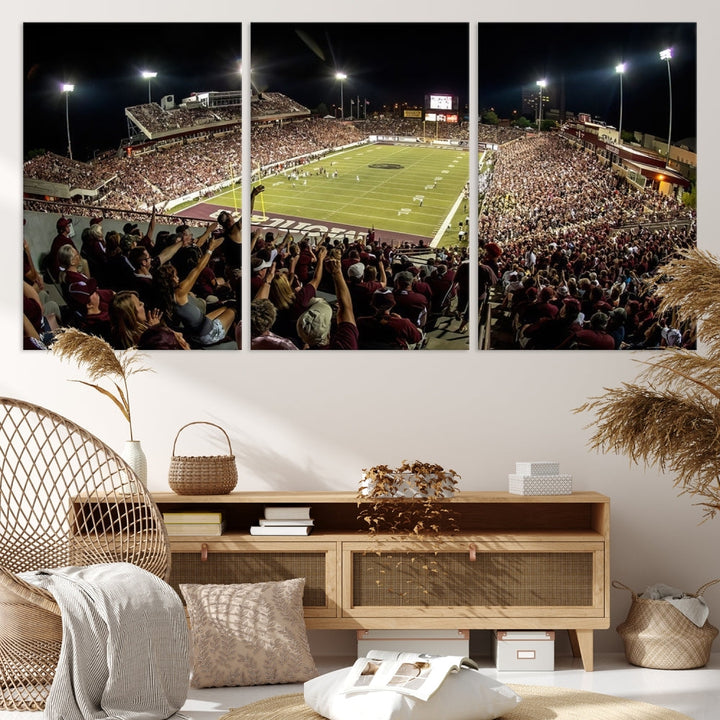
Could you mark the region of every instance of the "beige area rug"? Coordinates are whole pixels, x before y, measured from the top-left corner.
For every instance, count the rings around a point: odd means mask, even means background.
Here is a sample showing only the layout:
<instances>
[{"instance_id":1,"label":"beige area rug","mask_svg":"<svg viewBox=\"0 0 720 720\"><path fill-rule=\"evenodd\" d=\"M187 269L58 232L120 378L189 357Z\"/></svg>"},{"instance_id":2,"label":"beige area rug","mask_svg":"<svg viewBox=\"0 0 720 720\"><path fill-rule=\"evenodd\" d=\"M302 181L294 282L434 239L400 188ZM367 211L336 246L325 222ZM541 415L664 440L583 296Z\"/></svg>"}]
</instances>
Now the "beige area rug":
<instances>
[{"instance_id":1,"label":"beige area rug","mask_svg":"<svg viewBox=\"0 0 720 720\"><path fill-rule=\"evenodd\" d=\"M692 720L689 716L655 705L597 693L561 688L510 684L511 688L524 699L513 711L502 716L500 720ZM232 710L219 720L322 720L322 716L315 712L305 704L302 693L274 697Z\"/></svg>"}]
</instances>

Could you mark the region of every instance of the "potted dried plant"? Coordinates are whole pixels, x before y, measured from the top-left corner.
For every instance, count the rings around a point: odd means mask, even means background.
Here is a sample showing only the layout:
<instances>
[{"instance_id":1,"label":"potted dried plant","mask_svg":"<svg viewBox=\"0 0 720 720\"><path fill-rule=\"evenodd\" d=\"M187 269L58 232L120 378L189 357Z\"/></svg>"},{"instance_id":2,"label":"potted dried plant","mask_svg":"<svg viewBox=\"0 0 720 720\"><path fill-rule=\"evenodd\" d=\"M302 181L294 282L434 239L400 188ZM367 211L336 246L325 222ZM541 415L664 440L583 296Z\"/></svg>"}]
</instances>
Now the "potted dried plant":
<instances>
[{"instance_id":1,"label":"potted dried plant","mask_svg":"<svg viewBox=\"0 0 720 720\"><path fill-rule=\"evenodd\" d=\"M603 396L592 398L575 411L593 411L596 418L589 444L593 449L626 454L632 462L669 471L675 476L674 484L685 494L698 498L706 519L714 517L720 510L720 259L706 251L695 249L684 250L662 267L653 283L661 301L657 313L679 313L683 318L697 323L698 351L669 348L650 360L636 360L645 366L636 381L606 391Z\"/></svg>"},{"instance_id":2,"label":"potted dried plant","mask_svg":"<svg viewBox=\"0 0 720 720\"><path fill-rule=\"evenodd\" d=\"M88 380L73 380L94 389L111 400L120 411L128 423L129 435L121 455L142 481L146 485L147 474L146 459L139 441L134 438L128 382L129 376L151 370L140 363L140 356L135 349L131 349L117 352L102 338L84 333L76 328L69 328L58 333L50 351L63 360L73 361L87 372ZM102 386L104 380L110 387Z\"/></svg>"},{"instance_id":3,"label":"potted dried plant","mask_svg":"<svg viewBox=\"0 0 720 720\"><path fill-rule=\"evenodd\" d=\"M392 468L386 465L378 465L362 470L364 474L357 493L358 517L366 526L373 539L403 540L401 545L393 544L391 550L381 550L381 545L374 551L375 559L367 566L377 590L409 604L429 604L442 587L454 581L444 569L437 556L441 536L458 531L457 515L452 504L446 501L455 493L460 476L454 471L433 463L404 461L398 468ZM426 540L434 537L438 539L430 547Z\"/></svg>"}]
</instances>

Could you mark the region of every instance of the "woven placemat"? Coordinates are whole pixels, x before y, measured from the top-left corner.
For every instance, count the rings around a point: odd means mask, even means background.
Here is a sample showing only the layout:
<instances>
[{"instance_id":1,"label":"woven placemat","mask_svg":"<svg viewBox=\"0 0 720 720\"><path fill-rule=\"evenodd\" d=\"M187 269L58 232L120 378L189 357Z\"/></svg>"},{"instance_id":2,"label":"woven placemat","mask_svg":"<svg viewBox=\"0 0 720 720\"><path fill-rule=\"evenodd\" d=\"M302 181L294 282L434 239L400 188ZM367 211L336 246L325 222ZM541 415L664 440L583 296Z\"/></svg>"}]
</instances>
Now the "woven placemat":
<instances>
[{"instance_id":1,"label":"woven placemat","mask_svg":"<svg viewBox=\"0 0 720 720\"><path fill-rule=\"evenodd\" d=\"M501 716L500 720L692 720L689 716L663 707L603 694L563 688L523 685L508 685L524 699L514 710ZM231 710L219 720L324 720L321 716L306 705L301 693L273 697Z\"/></svg>"}]
</instances>

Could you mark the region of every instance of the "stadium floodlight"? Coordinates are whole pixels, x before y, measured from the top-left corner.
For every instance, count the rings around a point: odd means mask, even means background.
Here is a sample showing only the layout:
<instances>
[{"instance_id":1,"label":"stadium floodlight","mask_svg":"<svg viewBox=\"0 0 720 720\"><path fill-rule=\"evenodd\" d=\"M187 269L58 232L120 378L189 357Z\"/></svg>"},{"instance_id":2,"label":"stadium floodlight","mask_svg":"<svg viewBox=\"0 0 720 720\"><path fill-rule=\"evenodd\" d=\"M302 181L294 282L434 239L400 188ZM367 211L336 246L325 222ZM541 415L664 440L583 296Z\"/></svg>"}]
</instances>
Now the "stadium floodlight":
<instances>
[{"instance_id":1,"label":"stadium floodlight","mask_svg":"<svg viewBox=\"0 0 720 720\"><path fill-rule=\"evenodd\" d=\"M542 119L543 95L544 88L546 87L547 83L545 79L541 79L536 82L539 88L539 101L538 124L538 133L541 129Z\"/></svg>"},{"instance_id":2,"label":"stadium floodlight","mask_svg":"<svg viewBox=\"0 0 720 720\"><path fill-rule=\"evenodd\" d=\"M148 81L148 103L152 103L151 96L151 80L157 77L157 72L149 71L142 71L141 76Z\"/></svg>"},{"instance_id":3,"label":"stadium floodlight","mask_svg":"<svg viewBox=\"0 0 720 720\"><path fill-rule=\"evenodd\" d=\"M344 119L344 99L343 95L344 87L344 82L347 78L346 74L342 72L337 72L335 76L340 82L340 101L341 115L341 119Z\"/></svg>"},{"instance_id":4,"label":"stadium floodlight","mask_svg":"<svg viewBox=\"0 0 720 720\"><path fill-rule=\"evenodd\" d=\"M672 128L672 85L671 78L670 61L672 57L672 48L663 49L659 54L661 60L665 60L667 64L669 91L669 124L666 163L668 166L670 157L671 138Z\"/></svg>"},{"instance_id":5,"label":"stadium floodlight","mask_svg":"<svg viewBox=\"0 0 720 720\"><path fill-rule=\"evenodd\" d=\"M75 87L74 84L68 84L66 83L61 85L61 90L65 95L66 124L68 147L68 157L72 160L71 139L69 121L69 100L68 100L70 93L74 91Z\"/></svg>"},{"instance_id":6,"label":"stadium floodlight","mask_svg":"<svg viewBox=\"0 0 720 720\"><path fill-rule=\"evenodd\" d=\"M625 71L626 67L626 63L619 63L615 68L616 73L619 74L620 80L620 102L619 119L618 138L619 144L622 144L622 131L623 109L623 75Z\"/></svg>"}]
</instances>

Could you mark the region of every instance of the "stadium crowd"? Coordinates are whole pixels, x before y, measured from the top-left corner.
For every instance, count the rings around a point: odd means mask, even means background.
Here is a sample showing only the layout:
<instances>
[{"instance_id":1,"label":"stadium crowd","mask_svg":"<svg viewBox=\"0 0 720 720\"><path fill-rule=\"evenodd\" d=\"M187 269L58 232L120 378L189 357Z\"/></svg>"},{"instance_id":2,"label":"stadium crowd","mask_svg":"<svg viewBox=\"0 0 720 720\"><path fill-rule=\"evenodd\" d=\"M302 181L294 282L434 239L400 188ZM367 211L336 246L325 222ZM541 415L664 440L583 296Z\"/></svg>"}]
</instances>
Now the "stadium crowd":
<instances>
[{"instance_id":1,"label":"stadium crowd","mask_svg":"<svg viewBox=\"0 0 720 720\"><path fill-rule=\"evenodd\" d=\"M655 348L676 345L693 348L695 340L693 327L677 324L675 316L657 316L658 301L648 281L669 255L696 242L696 213L671 197L630 185L594 155L580 150L555 134L530 137L502 146L480 207L479 226L481 269L491 274L497 306L495 313L495 338L510 334L508 347L532 349L598 349Z\"/></svg>"},{"instance_id":2,"label":"stadium crowd","mask_svg":"<svg viewBox=\"0 0 720 720\"><path fill-rule=\"evenodd\" d=\"M51 345L58 327L75 327L104 339L118 350L136 346L143 349L193 349L228 343L228 347L234 347L234 328L241 297L239 251L241 239L239 222L226 213L221 213L217 222L209 222L201 229L193 229L182 223L172 232L155 230L155 213L142 230L137 223L125 222L122 233L115 231L103 232L101 216L93 217L78 237L72 234L72 219L61 215L56 222L57 235L48 241L42 267L37 267L32 258L26 238L24 249L24 346L28 349L43 349ZM54 301L49 291L50 284L60 292L63 304Z\"/></svg>"},{"instance_id":3,"label":"stadium crowd","mask_svg":"<svg viewBox=\"0 0 720 720\"><path fill-rule=\"evenodd\" d=\"M251 270L251 349L299 350L316 349L372 349L405 350L423 348L430 330L441 316L459 320L457 333L467 330L466 309L459 300L466 293L468 273L461 272L468 264L467 248L425 250L411 258L408 250L393 247L376 236L374 230L370 230L355 241L342 237L309 237L258 231L253 234Z\"/></svg>"},{"instance_id":4,"label":"stadium crowd","mask_svg":"<svg viewBox=\"0 0 720 720\"><path fill-rule=\"evenodd\" d=\"M629 185L594 155L582 151L554 133L532 134L515 128L479 125L479 142L499 145L493 168L479 179L480 302L497 300L495 333L507 327L511 348L656 347L694 344L693 328L676 326L672 317L655 317L656 300L644 282L671 252L695 242L695 214L672 198ZM64 214L85 214L126 220L125 232L99 235L97 218L83 231L82 244L66 243L60 226L50 249L51 263L71 312L66 316L43 296L42 277L26 260L27 299L28 306L37 301L47 312L30 311L37 340L52 339L47 327L69 322L91 328L122 348L131 336L119 330L109 306L124 300L137 316L132 338L139 342L138 329L159 326L178 333L163 342L198 347L239 341L238 309L240 300L239 227L227 213L194 235L179 218L163 216L163 223L176 222L176 233L154 233L155 207L194 193L208 194L241 174L241 133L238 127L157 144L152 151L121 156L105 154L86 164L47 153L25 163L24 175L89 191L63 208ZM321 347L337 342L337 347L422 347L429 318L446 311L449 296L463 331L468 321L466 251L455 251L415 262L369 234L355 242L342 238L278 238L271 233L253 236L251 280L253 347L300 348L317 346L300 333L300 326L323 328ZM252 166L284 165L377 135L422 137L427 129L420 119L376 117L344 123L318 118L252 124ZM196 128L227 117L206 110L174 115L178 124ZM299 110L289 97L257 97L252 111ZM156 129L171 127L157 105L132 108ZM436 129L459 141L469 139L467 124L438 124ZM146 233L140 235L136 223L150 207L153 211ZM56 210L60 206L25 200L26 209ZM94 292L70 291L72 283L86 283ZM64 244L74 247L77 258L66 247L62 265L57 259ZM341 324L340 338L331 339Z\"/></svg>"},{"instance_id":5,"label":"stadium crowd","mask_svg":"<svg viewBox=\"0 0 720 720\"><path fill-rule=\"evenodd\" d=\"M206 194L219 186L240 178L242 170L241 131L239 124L233 128L214 133L210 132L174 142L168 139L154 145L152 150L145 150L123 155L106 153L87 163L76 161L51 153L39 155L25 162L23 172L25 177L65 185L74 197L72 202L90 207L102 207L104 216L123 219L129 211L148 210L154 205L161 210L170 201L196 193ZM252 124L251 139L253 167L264 167L313 154L330 152L334 148L361 142L371 135L384 134L393 129L418 137L423 135L422 120L375 119L353 123L339 123L319 118L307 118L284 123L274 122ZM157 133L170 120L153 122L153 115L165 116L158 105L148 104L130 109L149 115L143 119L150 123ZM447 126L460 139L468 139L467 124ZM26 207L41 211L44 203L27 200ZM196 111L186 110L191 116L188 127L197 127Z\"/></svg>"},{"instance_id":6,"label":"stadium crowd","mask_svg":"<svg viewBox=\"0 0 720 720\"><path fill-rule=\"evenodd\" d=\"M24 345L28 350L49 348L59 327L75 327L104 339L117 349L198 349L210 347L240 348L241 344L240 306L242 297L240 224L227 211L197 230L180 224L174 233L155 231L155 215L145 228L127 221L122 233L102 230L103 217L94 217L78 238L72 236L72 221L60 216L42 268L35 267L26 241L24 249ZM252 237L250 281L252 349L419 349L425 346L426 334L440 317L459 320L457 333L467 330L468 248L437 249L419 248L394 247L369 232L355 241L338 237L312 238L256 231ZM51 282L61 291L63 306L54 302L45 285Z\"/></svg>"}]
</instances>

